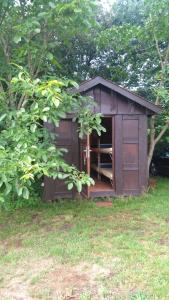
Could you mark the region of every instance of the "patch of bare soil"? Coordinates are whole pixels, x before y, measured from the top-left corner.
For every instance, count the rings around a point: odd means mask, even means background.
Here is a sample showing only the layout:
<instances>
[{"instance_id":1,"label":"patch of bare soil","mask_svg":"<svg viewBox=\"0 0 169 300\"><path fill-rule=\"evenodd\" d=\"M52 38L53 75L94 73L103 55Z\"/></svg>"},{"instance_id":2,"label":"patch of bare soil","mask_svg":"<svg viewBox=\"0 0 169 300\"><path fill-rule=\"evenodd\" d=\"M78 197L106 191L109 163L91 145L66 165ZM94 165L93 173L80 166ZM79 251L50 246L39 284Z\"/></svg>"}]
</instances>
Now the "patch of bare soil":
<instances>
[{"instance_id":1,"label":"patch of bare soil","mask_svg":"<svg viewBox=\"0 0 169 300\"><path fill-rule=\"evenodd\" d=\"M59 229L61 231L68 231L75 225L70 223L66 223L62 225Z\"/></svg>"},{"instance_id":2,"label":"patch of bare soil","mask_svg":"<svg viewBox=\"0 0 169 300\"><path fill-rule=\"evenodd\" d=\"M33 298L31 295L30 291L31 281L33 277L37 275L37 276L49 268L52 267L53 261L54 260L48 259L44 259L39 261L34 262L26 263L22 265L18 265L17 267L8 269L8 265L4 270L4 271L0 269L0 272L3 277L3 283L1 284L0 291L0 299L3 300L37 300L41 298Z\"/></svg>"},{"instance_id":3,"label":"patch of bare soil","mask_svg":"<svg viewBox=\"0 0 169 300\"><path fill-rule=\"evenodd\" d=\"M102 280L115 276L115 273L107 267L102 267L97 264L82 263L75 266L57 264L52 258L32 262L18 266L14 269L6 270L4 276L3 285L0 289L0 299L7 300L38 300L42 299L51 300L78 300L83 293L88 293L92 295L92 299L101 299L99 295L101 286L102 288Z\"/></svg>"},{"instance_id":4,"label":"patch of bare soil","mask_svg":"<svg viewBox=\"0 0 169 300\"><path fill-rule=\"evenodd\" d=\"M168 216L165 220L166 223L169 224L169 218Z\"/></svg>"},{"instance_id":5,"label":"patch of bare soil","mask_svg":"<svg viewBox=\"0 0 169 300\"><path fill-rule=\"evenodd\" d=\"M160 239L156 242L159 244L162 245L166 246L164 245L169 245L169 240L167 239L162 238L164 239Z\"/></svg>"},{"instance_id":6,"label":"patch of bare soil","mask_svg":"<svg viewBox=\"0 0 169 300\"><path fill-rule=\"evenodd\" d=\"M152 189L156 188L157 184L157 180L154 178L150 178L149 180L148 189Z\"/></svg>"},{"instance_id":7,"label":"patch of bare soil","mask_svg":"<svg viewBox=\"0 0 169 300\"><path fill-rule=\"evenodd\" d=\"M1 242L1 243L3 247L5 251L6 249L6 251L12 248L21 248L23 247L22 242L23 242L21 237L15 238L11 237L13 238L9 238L6 240Z\"/></svg>"},{"instance_id":8,"label":"patch of bare soil","mask_svg":"<svg viewBox=\"0 0 169 300\"><path fill-rule=\"evenodd\" d=\"M47 287L50 291L50 295L48 299L53 300L55 299L60 300L66 300L71 299L78 300L82 294L87 292L93 296L93 300L98 293L99 288L101 281L105 278L114 276L114 273L110 269L102 267L96 264L91 265L84 263L73 267L66 265L62 265L58 266L48 273L46 277L41 280L34 288L34 291L41 290ZM95 298L98 299L100 298Z\"/></svg>"},{"instance_id":9,"label":"patch of bare soil","mask_svg":"<svg viewBox=\"0 0 169 300\"><path fill-rule=\"evenodd\" d=\"M98 201L100 202L96 202L96 206L99 207L112 207L112 202L108 201Z\"/></svg>"}]
</instances>

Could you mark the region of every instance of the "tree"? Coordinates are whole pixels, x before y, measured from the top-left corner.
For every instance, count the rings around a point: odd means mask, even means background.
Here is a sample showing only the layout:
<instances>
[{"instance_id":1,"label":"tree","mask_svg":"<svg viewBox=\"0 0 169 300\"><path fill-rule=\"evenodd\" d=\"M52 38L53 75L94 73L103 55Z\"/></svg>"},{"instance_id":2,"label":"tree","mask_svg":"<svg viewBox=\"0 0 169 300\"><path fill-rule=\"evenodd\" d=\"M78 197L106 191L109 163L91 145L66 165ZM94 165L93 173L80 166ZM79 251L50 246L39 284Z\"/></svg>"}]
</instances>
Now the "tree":
<instances>
[{"instance_id":1,"label":"tree","mask_svg":"<svg viewBox=\"0 0 169 300\"><path fill-rule=\"evenodd\" d=\"M169 4L167 0L159 1L137 1L133 0L125 1L120 0L115 4L114 17L111 25L102 31L98 40L100 50L97 68L102 70L103 74L113 80L134 90L138 93L146 97L157 105L161 105L164 109L162 114L158 117L154 116L150 118L149 127L149 142L148 167L150 165L154 149L157 144L169 128L169 98L168 83L169 61ZM125 16L123 16L123 11L125 11Z\"/></svg>"},{"instance_id":2,"label":"tree","mask_svg":"<svg viewBox=\"0 0 169 300\"><path fill-rule=\"evenodd\" d=\"M25 0L10 0L1 2L1 19L0 23L1 27L0 38L0 61L3 67L1 71L1 77L10 78L12 70L10 66L10 62L14 62L19 65L23 65L27 69L31 76L35 78L45 74L56 74L61 77L65 76L73 78L73 72L78 72L79 67L85 64L86 52L80 53L80 45L84 44L88 44L88 40L91 40L91 33L94 29L96 25L95 13L97 8L96 1L84 0L54 1L44 0L27 1ZM72 54L72 47L74 51Z\"/></svg>"},{"instance_id":3,"label":"tree","mask_svg":"<svg viewBox=\"0 0 169 300\"><path fill-rule=\"evenodd\" d=\"M86 174L77 170L74 166L70 166L64 161L63 156L65 149L56 148L53 143L57 138L44 128L43 122L48 122L58 126L61 118L65 118L66 114L73 111L79 126L80 136L89 133L94 129L99 133L104 129L101 125L101 119L99 114L94 114L91 112L93 104L93 100L81 96L71 95L66 92L65 88L76 84L71 81L62 81L51 78L47 80L32 79L26 71L21 66L18 76L12 78L10 85L11 99L6 92L1 93L1 110L0 123L1 127L0 144L0 186L3 193L0 201L4 202L7 195L11 193L15 200L16 196L21 196L28 199L32 184L35 179L40 178L45 175L57 179L66 179L69 190L75 185L80 193L83 185L85 184L89 185L94 183L92 179Z\"/></svg>"},{"instance_id":4,"label":"tree","mask_svg":"<svg viewBox=\"0 0 169 300\"><path fill-rule=\"evenodd\" d=\"M101 119L99 114L93 114L91 109L94 104L92 100L80 96L68 94L67 89L76 83L59 77L61 65L58 61L63 45L70 45L80 30L87 33L93 22L93 12L94 4L89 1L80 1L76 0L66 1L44 1L38 0L29 2L25 0L15 1L10 0L7 2L1 0L1 6L0 23L1 27L0 36L0 60L2 68L0 73L0 126L1 130L0 141L0 185L2 193L1 200L3 203L10 195L15 199L20 196L28 200L32 187L33 181L45 175L55 178L66 180L69 190L75 185L80 193L83 184L92 184L93 180L83 172L79 172L76 168L65 163L63 156L65 149L58 149L54 147L53 140L55 137L45 130L43 123L47 121L59 126L60 119L65 117L67 113L74 111L76 119L79 125L79 133L81 137L84 134L89 133L94 129L100 134L100 130L104 130L101 124Z\"/></svg>"}]
</instances>

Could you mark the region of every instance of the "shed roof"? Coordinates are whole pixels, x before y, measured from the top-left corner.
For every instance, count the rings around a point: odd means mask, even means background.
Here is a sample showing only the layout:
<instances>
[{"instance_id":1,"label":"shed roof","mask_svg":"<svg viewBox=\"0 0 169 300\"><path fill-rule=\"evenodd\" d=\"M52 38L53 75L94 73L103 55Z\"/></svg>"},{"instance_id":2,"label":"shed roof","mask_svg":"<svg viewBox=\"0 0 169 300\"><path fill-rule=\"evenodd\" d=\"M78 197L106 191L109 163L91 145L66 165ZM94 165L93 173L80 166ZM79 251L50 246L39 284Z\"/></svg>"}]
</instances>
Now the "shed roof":
<instances>
[{"instance_id":1,"label":"shed roof","mask_svg":"<svg viewBox=\"0 0 169 300\"><path fill-rule=\"evenodd\" d=\"M99 76L97 76L97 77L81 83L78 89L73 89L73 92L77 92L82 93L87 91L88 90L89 90L97 85L102 85L110 89L111 90L116 92L120 94L138 104L146 108L152 112L153 114L157 114L161 112L162 108L156 105L140 96L139 96L134 93L130 91L125 88L123 88L109 80L105 80L105 79Z\"/></svg>"}]
</instances>

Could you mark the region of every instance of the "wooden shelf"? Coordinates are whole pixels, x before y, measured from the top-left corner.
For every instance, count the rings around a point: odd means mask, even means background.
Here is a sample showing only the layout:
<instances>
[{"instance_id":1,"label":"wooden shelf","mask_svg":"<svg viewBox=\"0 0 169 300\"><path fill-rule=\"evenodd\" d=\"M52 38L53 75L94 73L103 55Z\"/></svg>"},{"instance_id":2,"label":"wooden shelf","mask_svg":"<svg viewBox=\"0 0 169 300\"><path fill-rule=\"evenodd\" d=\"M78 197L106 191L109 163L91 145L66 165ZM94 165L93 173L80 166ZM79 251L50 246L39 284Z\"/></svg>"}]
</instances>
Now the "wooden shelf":
<instances>
[{"instance_id":1,"label":"wooden shelf","mask_svg":"<svg viewBox=\"0 0 169 300\"><path fill-rule=\"evenodd\" d=\"M91 166L93 170L97 171L99 174L103 175L111 180L113 180L113 173L112 168L104 167L104 166L100 164L100 166L95 165L97 164L92 164Z\"/></svg>"},{"instance_id":2,"label":"wooden shelf","mask_svg":"<svg viewBox=\"0 0 169 300\"><path fill-rule=\"evenodd\" d=\"M111 148L91 148L92 152L99 153L112 154L113 152L113 148L109 147Z\"/></svg>"}]
</instances>

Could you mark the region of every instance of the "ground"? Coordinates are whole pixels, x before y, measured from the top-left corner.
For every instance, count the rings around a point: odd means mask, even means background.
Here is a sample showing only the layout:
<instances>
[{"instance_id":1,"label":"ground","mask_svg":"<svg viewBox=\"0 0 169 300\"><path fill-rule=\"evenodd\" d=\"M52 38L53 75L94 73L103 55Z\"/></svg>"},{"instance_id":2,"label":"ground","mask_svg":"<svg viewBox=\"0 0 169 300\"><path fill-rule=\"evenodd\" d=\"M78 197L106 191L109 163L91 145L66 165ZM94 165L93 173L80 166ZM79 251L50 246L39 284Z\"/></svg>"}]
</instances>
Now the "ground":
<instances>
[{"instance_id":1,"label":"ground","mask_svg":"<svg viewBox=\"0 0 169 300\"><path fill-rule=\"evenodd\" d=\"M78 300L100 300L104 299L111 300L142 300L169 299L169 287L168 283L169 273L169 178L159 179L156 186L147 193L141 197L112 199L112 207L97 206L94 201L81 200L73 201L60 201L54 204L47 205L43 204L33 209L21 209L14 212L2 212L0 216L0 300L7 300L19 299L24 300Z\"/></svg>"}]
</instances>

